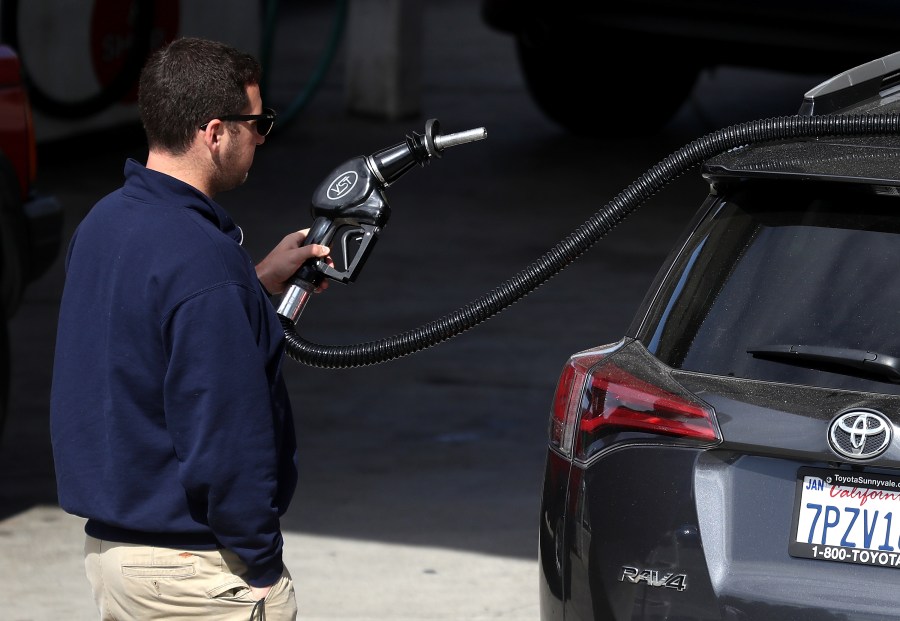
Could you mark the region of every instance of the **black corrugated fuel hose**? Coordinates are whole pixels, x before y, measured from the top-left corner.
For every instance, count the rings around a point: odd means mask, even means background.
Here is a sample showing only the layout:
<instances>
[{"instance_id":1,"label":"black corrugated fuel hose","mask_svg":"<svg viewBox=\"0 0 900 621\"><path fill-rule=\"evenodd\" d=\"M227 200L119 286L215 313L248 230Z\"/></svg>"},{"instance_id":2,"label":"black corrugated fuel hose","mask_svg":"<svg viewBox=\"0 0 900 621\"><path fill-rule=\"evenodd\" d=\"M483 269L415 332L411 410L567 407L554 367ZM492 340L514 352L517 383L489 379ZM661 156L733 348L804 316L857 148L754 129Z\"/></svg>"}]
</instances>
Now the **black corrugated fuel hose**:
<instances>
[{"instance_id":1,"label":"black corrugated fuel hose","mask_svg":"<svg viewBox=\"0 0 900 621\"><path fill-rule=\"evenodd\" d=\"M299 337L291 319L282 318L287 342L287 354L294 360L310 366L329 368L347 368L377 364L408 355L445 341L481 323L519 300L568 266L665 185L690 169L713 156L731 149L759 142L804 138L897 133L900 128L900 115L836 115L778 117L737 124L711 133L688 144L665 158L647 171L572 233L532 264L487 294L452 313L415 329L380 340L351 345L319 345Z\"/></svg>"}]
</instances>

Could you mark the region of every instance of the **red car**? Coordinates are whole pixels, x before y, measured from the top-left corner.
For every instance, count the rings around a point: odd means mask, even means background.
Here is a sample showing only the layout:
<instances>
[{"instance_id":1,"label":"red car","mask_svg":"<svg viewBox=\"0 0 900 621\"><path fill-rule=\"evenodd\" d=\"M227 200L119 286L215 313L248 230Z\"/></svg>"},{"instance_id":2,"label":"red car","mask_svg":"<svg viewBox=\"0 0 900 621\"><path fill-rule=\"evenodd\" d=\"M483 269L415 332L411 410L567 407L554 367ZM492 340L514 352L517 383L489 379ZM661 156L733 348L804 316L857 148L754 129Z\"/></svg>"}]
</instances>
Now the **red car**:
<instances>
[{"instance_id":1,"label":"red car","mask_svg":"<svg viewBox=\"0 0 900 621\"><path fill-rule=\"evenodd\" d=\"M23 82L20 59L12 48L0 44L0 303L5 314L0 331L0 434L4 423L7 406L10 376L9 334L7 322L17 311L27 285L45 273L57 256L61 242L63 217L61 206L54 196L39 195L35 189L37 170L36 144L30 102Z\"/></svg>"}]
</instances>

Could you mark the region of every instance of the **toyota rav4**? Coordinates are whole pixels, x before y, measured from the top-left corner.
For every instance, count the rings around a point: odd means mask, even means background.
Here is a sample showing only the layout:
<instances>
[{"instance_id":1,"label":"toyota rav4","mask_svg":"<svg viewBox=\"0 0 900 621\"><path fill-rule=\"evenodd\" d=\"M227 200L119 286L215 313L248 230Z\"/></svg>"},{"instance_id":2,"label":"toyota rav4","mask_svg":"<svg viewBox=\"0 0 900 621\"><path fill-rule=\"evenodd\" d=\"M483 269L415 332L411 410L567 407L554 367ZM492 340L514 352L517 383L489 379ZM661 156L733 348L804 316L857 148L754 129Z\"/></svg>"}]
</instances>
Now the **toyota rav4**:
<instances>
[{"instance_id":1,"label":"toyota rav4","mask_svg":"<svg viewBox=\"0 0 900 621\"><path fill-rule=\"evenodd\" d=\"M819 621L897 618L900 600L896 587L900 570L900 135L860 135L763 141L730 149L706 159L701 170L710 190L695 219L667 259L622 340L576 353L564 366L553 403L539 528L542 620L674 619ZM842 113L853 119L900 113L900 52L856 67L807 92L797 118Z\"/></svg>"}]
</instances>

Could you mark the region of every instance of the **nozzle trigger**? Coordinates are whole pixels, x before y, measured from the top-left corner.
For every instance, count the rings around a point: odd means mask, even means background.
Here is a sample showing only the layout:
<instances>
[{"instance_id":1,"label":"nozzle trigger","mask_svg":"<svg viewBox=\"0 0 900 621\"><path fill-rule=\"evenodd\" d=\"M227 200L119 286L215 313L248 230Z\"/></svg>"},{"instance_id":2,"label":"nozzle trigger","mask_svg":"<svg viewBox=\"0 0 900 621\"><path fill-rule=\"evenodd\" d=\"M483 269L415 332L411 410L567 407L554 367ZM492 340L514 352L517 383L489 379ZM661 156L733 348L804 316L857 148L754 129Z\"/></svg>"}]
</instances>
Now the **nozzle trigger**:
<instances>
[{"instance_id":1,"label":"nozzle trigger","mask_svg":"<svg viewBox=\"0 0 900 621\"><path fill-rule=\"evenodd\" d=\"M346 284L355 281L372 249L380 231L378 227L366 224L345 227L337 233L338 243L340 253L337 257L341 264L342 269L337 269L320 261L317 268L330 279Z\"/></svg>"}]
</instances>

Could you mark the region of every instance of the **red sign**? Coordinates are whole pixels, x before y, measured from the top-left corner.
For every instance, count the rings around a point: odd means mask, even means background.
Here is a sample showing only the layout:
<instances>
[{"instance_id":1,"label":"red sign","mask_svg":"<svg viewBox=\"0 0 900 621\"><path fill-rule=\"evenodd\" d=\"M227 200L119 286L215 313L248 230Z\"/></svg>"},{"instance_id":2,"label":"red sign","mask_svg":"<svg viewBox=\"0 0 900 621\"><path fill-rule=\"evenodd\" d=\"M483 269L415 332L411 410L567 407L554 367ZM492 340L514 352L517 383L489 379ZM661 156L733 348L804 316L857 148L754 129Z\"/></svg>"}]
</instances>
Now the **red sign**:
<instances>
[{"instance_id":1,"label":"red sign","mask_svg":"<svg viewBox=\"0 0 900 621\"><path fill-rule=\"evenodd\" d=\"M134 43L135 31L147 32L147 28L137 28L136 19L141 16L151 14L138 10L139 3L148 1L152 15L153 23L149 31L150 40L148 50L154 51L177 36L179 28L179 0L95 0L91 20L90 42L92 64L100 86L107 86L122 70ZM121 100L127 102L134 102L137 98L137 76L135 76L134 88Z\"/></svg>"}]
</instances>

